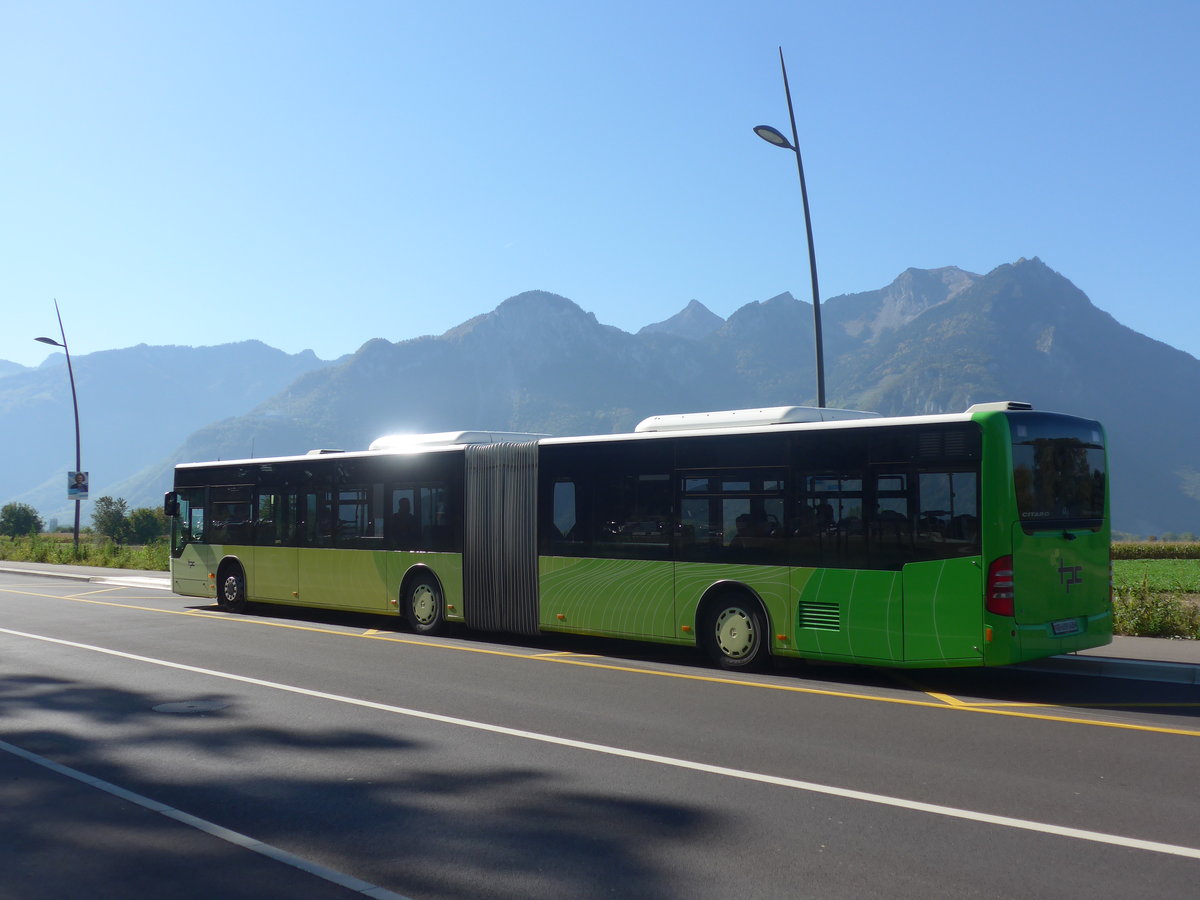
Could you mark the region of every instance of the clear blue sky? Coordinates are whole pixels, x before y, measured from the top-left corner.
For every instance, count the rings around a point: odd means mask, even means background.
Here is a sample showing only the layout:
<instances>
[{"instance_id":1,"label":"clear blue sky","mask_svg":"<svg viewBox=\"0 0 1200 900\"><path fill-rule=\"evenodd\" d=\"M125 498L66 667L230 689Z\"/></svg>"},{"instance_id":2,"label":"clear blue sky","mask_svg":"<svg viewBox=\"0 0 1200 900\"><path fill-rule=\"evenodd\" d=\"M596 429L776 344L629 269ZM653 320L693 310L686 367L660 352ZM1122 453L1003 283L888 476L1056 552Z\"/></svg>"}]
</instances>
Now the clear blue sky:
<instances>
[{"instance_id":1,"label":"clear blue sky","mask_svg":"<svg viewBox=\"0 0 1200 900\"><path fill-rule=\"evenodd\" d=\"M761 122L789 130L776 48L787 56L809 188L823 297L883 287L905 268L956 265L978 273L1035 254L1128 326L1200 357L1198 124L1200 3L1194 2L751 2L300 2L23 2L0 0L0 358L32 366L47 355L34 336L57 334L52 300L58 298L75 354L138 344L215 344L254 337L292 353L310 347L325 359L352 351L374 336L395 340L441 332L523 290L545 289L571 298L604 322L630 331L672 315L694 297L722 316L783 291L811 295L794 158L753 136Z\"/></svg>"}]
</instances>

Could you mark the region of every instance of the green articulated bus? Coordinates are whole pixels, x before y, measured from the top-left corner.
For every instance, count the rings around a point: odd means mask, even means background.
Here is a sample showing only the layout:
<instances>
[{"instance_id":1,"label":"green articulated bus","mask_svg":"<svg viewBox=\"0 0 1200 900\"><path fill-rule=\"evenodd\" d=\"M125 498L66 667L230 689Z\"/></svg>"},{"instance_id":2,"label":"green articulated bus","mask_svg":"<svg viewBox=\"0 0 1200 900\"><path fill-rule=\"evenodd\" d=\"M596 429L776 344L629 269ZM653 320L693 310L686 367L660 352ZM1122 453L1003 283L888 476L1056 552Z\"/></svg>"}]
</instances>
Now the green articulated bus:
<instances>
[{"instance_id":1,"label":"green articulated bus","mask_svg":"<svg viewBox=\"0 0 1200 900\"><path fill-rule=\"evenodd\" d=\"M416 633L436 634L450 621L483 630L517 633L562 632L700 646L721 668L754 669L776 656L904 667L1001 665L1108 644L1112 628L1109 506L1104 431L1098 422L1005 402L974 405L963 414L886 418L852 411L792 407L651 417L629 434L561 438L476 432L382 438L363 452L317 450L301 456L179 465L164 507L172 521L171 584L177 594L214 599L226 611L241 611L249 601L400 615Z\"/></svg>"}]
</instances>

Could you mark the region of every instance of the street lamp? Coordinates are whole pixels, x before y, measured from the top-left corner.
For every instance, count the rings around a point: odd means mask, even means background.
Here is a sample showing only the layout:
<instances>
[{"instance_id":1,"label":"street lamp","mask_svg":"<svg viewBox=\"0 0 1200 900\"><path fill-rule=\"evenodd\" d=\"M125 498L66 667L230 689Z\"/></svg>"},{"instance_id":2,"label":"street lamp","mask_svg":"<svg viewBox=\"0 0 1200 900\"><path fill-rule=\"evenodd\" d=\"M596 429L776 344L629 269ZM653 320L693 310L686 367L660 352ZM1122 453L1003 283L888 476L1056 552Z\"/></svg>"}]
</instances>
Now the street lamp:
<instances>
[{"instance_id":1,"label":"street lamp","mask_svg":"<svg viewBox=\"0 0 1200 900\"><path fill-rule=\"evenodd\" d=\"M75 433L75 473L81 472L80 430L78 404L71 360L59 309L55 299L55 307L62 339L61 343L51 338L45 337L37 337L35 341L61 348L65 351L72 396L74 411ZM78 558L79 546L80 520L80 498L76 495L75 502L74 527L73 534L75 554Z\"/></svg>"},{"instance_id":2,"label":"street lamp","mask_svg":"<svg viewBox=\"0 0 1200 900\"><path fill-rule=\"evenodd\" d=\"M814 316L817 387L817 403L819 408L825 408L825 395L823 349L818 281L813 237L806 185L793 108L783 54L780 47L780 59L792 133L791 142L775 128L765 125L756 126L753 130L761 138L779 148L794 151L800 183L810 265Z\"/></svg>"}]
</instances>

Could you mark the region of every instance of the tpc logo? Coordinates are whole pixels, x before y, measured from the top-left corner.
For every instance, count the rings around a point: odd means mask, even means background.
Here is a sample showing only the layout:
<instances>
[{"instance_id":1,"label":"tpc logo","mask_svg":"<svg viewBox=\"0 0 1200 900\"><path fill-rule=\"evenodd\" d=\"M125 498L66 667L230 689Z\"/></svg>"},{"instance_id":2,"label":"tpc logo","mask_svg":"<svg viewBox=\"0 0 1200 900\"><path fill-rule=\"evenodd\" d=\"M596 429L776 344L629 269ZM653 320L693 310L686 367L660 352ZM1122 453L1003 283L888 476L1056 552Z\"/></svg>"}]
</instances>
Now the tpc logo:
<instances>
[{"instance_id":1,"label":"tpc logo","mask_svg":"<svg viewBox=\"0 0 1200 900\"><path fill-rule=\"evenodd\" d=\"M1060 575L1060 584L1065 585L1068 595L1073 585L1078 585L1083 583L1082 574L1083 565L1068 566L1064 564L1059 566L1058 571Z\"/></svg>"}]
</instances>

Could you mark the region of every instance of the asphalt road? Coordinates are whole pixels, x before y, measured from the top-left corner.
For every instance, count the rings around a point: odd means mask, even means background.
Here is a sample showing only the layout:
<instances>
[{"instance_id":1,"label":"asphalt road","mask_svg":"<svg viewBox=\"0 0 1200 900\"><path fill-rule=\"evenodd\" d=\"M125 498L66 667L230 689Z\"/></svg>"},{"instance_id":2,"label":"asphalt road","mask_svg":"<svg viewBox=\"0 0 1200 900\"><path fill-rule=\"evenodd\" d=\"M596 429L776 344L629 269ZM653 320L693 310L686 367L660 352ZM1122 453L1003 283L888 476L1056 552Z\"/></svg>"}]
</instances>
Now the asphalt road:
<instances>
[{"instance_id":1,"label":"asphalt road","mask_svg":"<svg viewBox=\"0 0 1200 900\"><path fill-rule=\"evenodd\" d=\"M463 633L435 639L395 631L395 621L261 607L242 617L157 590L0 574L0 897L159 896L415 897L1194 897L1200 873L1200 687L1014 671L903 672L854 667L789 665L767 676L725 675L672 648L572 639L511 640Z\"/></svg>"}]
</instances>

